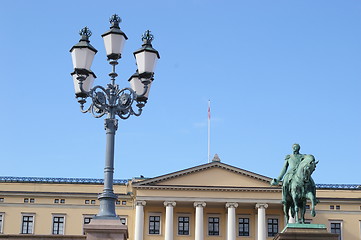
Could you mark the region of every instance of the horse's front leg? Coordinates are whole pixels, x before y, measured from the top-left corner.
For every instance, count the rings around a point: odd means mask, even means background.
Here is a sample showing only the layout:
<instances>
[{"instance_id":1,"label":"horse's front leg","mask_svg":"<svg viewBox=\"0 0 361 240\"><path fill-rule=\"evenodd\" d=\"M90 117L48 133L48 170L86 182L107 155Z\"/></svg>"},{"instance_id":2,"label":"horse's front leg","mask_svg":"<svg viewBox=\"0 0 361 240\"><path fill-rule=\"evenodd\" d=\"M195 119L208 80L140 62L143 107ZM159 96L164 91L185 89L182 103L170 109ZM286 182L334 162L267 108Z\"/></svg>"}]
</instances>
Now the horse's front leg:
<instances>
[{"instance_id":1,"label":"horse's front leg","mask_svg":"<svg viewBox=\"0 0 361 240\"><path fill-rule=\"evenodd\" d=\"M294 208L295 214L295 222L298 223L299 223L299 217L298 213L299 209L297 202L298 204L298 202L296 197L293 197Z\"/></svg>"},{"instance_id":2,"label":"horse's front leg","mask_svg":"<svg viewBox=\"0 0 361 240\"><path fill-rule=\"evenodd\" d=\"M305 224L303 223L305 223L305 219L306 205L306 199L304 199L303 203L302 201L302 206L300 210L301 216L301 223Z\"/></svg>"},{"instance_id":3,"label":"horse's front leg","mask_svg":"<svg viewBox=\"0 0 361 240\"><path fill-rule=\"evenodd\" d=\"M307 193L307 198L310 199L311 203L311 216L314 217L316 216L315 205L317 204L317 200L315 196L312 192L308 192L310 193Z\"/></svg>"},{"instance_id":4,"label":"horse's front leg","mask_svg":"<svg viewBox=\"0 0 361 240\"><path fill-rule=\"evenodd\" d=\"M289 202L285 202L283 206L283 208L285 219L285 220L286 225L289 221L289 210L290 206Z\"/></svg>"}]
</instances>

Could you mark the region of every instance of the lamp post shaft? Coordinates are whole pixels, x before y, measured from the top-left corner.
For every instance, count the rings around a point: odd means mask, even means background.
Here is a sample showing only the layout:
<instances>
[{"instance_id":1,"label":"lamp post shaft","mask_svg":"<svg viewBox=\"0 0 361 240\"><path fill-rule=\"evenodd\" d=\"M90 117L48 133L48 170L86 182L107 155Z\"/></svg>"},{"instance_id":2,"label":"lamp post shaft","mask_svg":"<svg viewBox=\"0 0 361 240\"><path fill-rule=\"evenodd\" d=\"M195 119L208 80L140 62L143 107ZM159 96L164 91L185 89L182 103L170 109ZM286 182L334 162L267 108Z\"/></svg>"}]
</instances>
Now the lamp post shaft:
<instances>
[{"instance_id":1,"label":"lamp post shaft","mask_svg":"<svg viewBox=\"0 0 361 240\"><path fill-rule=\"evenodd\" d=\"M115 201L117 200L117 196L114 194L113 187L114 163L114 155L115 135L118 125L118 121L115 117L113 111L108 112L108 118L105 119L106 141L105 165L104 170L104 184L103 193L100 194L98 198L100 201L100 210L96 217L97 218L117 218L115 210Z\"/></svg>"}]
</instances>

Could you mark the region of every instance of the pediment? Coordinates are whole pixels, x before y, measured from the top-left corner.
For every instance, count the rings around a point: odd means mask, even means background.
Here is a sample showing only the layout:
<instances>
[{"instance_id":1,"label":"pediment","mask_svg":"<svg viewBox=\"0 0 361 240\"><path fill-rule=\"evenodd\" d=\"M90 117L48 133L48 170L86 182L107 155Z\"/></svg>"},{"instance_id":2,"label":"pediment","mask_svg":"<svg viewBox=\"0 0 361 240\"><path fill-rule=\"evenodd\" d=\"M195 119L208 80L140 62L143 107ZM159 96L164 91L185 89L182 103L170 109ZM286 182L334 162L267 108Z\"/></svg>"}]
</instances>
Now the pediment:
<instances>
[{"instance_id":1,"label":"pediment","mask_svg":"<svg viewBox=\"0 0 361 240\"><path fill-rule=\"evenodd\" d=\"M246 187L255 188L260 188L269 187L270 178L251 172L219 162L212 162L206 164L187 169L164 175L136 183L132 186L138 187L154 186L162 187L160 186L175 187L221 187L242 188Z\"/></svg>"}]
</instances>

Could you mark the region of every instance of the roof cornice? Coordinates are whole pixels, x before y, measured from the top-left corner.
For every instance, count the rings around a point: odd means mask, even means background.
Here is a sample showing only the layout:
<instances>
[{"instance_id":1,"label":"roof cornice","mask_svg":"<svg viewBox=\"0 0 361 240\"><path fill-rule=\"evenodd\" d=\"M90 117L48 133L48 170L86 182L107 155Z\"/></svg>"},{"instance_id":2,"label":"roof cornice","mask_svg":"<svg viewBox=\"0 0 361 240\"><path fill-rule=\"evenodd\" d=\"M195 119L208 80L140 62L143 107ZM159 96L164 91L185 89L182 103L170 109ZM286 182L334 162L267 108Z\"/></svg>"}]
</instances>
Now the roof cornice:
<instances>
[{"instance_id":1,"label":"roof cornice","mask_svg":"<svg viewBox=\"0 0 361 240\"><path fill-rule=\"evenodd\" d=\"M220 191L225 192L223 191L232 192L281 192L282 190L281 188L269 187L226 187L204 186L185 186L163 185L148 185L146 186L136 186L137 190L170 190L183 191L181 190L190 191Z\"/></svg>"},{"instance_id":2,"label":"roof cornice","mask_svg":"<svg viewBox=\"0 0 361 240\"><path fill-rule=\"evenodd\" d=\"M0 176L0 183L41 183L62 184L97 184L101 185L104 183L104 179L86 178L62 178L40 177L20 177L4 176ZM123 185L127 184L129 180L127 179L114 179L114 185Z\"/></svg>"}]
</instances>

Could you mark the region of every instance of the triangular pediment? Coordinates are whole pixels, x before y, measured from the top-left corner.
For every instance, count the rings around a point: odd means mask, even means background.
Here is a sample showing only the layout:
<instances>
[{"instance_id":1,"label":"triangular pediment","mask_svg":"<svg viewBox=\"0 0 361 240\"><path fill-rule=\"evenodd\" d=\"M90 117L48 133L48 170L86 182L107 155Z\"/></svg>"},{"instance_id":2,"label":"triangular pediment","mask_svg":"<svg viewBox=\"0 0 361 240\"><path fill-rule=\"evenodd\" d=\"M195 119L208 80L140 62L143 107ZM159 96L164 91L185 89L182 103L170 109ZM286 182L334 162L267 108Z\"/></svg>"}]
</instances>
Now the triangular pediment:
<instances>
[{"instance_id":1,"label":"triangular pediment","mask_svg":"<svg viewBox=\"0 0 361 240\"><path fill-rule=\"evenodd\" d=\"M251 172L219 162L212 162L206 164L168 174L153 178L140 182L134 184L135 187L157 186L180 187L214 187L249 188L262 188L270 186L270 178Z\"/></svg>"}]
</instances>

